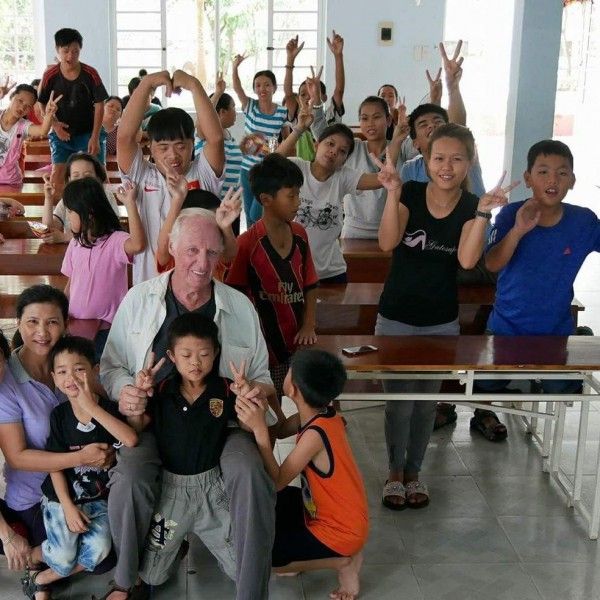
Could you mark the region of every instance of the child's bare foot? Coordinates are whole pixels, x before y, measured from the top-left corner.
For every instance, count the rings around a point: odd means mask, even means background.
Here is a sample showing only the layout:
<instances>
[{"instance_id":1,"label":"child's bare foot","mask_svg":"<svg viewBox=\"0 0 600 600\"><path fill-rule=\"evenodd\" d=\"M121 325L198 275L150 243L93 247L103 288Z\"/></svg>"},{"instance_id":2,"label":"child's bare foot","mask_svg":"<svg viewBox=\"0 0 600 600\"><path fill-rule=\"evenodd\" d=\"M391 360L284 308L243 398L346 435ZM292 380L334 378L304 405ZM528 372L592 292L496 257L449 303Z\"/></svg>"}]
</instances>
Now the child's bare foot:
<instances>
[{"instance_id":1,"label":"child's bare foot","mask_svg":"<svg viewBox=\"0 0 600 600\"><path fill-rule=\"evenodd\" d=\"M355 600L358 596L360 589L360 573L364 559L361 551L353 556L350 563L338 571L338 577L339 585L337 589L330 593L329 597L333 600Z\"/></svg>"}]
</instances>

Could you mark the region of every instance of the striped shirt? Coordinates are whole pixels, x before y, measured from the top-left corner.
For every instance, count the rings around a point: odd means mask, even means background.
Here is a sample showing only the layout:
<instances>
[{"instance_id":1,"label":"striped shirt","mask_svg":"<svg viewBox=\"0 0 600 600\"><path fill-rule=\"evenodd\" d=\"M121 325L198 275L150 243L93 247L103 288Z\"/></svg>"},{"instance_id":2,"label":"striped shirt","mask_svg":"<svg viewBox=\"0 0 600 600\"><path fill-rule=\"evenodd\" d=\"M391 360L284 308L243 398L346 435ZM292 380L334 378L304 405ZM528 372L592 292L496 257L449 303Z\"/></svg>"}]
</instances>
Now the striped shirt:
<instances>
[{"instance_id":1,"label":"striped shirt","mask_svg":"<svg viewBox=\"0 0 600 600\"><path fill-rule=\"evenodd\" d=\"M257 100L249 97L245 112L245 123L244 130L246 135L256 133L264 134L268 138L274 136L278 137L282 128L287 121L287 109L281 105L277 105L274 113L270 115L265 114L260 111ZM244 155L242 161L242 169L248 170L255 164L259 163L264 157L263 155L256 156Z\"/></svg>"},{"instance_id":2,"label":"striped shirt","mask_svg":"<svg viewBox=\"0 0 600 600\"><path fill-rule=\"evenodd\" d=\"M238 143L228 130L224 130L225 137L224 142L224 146L226 159L225 168L225 177L221 192L220 198L222 201L230 187L237 189L240 185L240 173L243 156ZM200 149L204 147L205 143L205 139L200 139L196 136L194 151L196 156Z\"/></svg>"}]
</instances>

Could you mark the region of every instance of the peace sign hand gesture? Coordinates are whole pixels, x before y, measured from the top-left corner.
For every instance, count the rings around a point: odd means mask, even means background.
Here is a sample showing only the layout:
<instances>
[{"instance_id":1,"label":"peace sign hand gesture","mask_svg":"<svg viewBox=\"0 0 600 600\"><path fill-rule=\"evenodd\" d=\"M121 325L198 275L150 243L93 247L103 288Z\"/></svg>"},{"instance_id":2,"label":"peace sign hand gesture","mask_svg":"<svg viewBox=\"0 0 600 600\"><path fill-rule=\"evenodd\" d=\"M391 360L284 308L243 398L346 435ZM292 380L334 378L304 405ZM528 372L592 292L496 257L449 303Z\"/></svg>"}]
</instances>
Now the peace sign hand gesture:
<instances>
[{"instance_id":1,"label":"peace sign hand gesture","mask_svg":"<svg viewBox=\"0 0 600 600\"><path fill-rule=\"evenodd\" d=\"M145 368L139 371L136 375L136 382L135 387L147 393L149 397L153 395L153 389L155 377L166 361L165 357L162 358L154 365L155 357L155 352L150 352L147 363Z\"/></svg>"},{"instance_id":2,"label":"peace sign hand gesture","mask_svg":"<svg viewBox=\"0 0 600 600\"><path fill-rule=\"evenodd\" d=\"M464 57L459 57L463 41L459 40L456 46L455 51L451 59L448 57L443 43L439 43L439 49L442 56L445 75L446 83L449 88L458 85L462 76L463 71L461 66L464 60Z\"/></svg>"},{"instance_id":3,"label":"peace sign hand gesture","mask_svg":"<svg viewBox=\"0 0 600 600\"><path fill-rule=\"evenodd\" d=\"M306 78L306 83L309 96L313 104L321 104L321 87L320 83L323 70L323 66L321 66L315 74L313 66L310 66L311 76Z\"/></svg>"},{"instance_id":4,"label":"peace sign hand gesture","mask_svg":"<svg viewBox=\"0 0 600 600\"><path fill-rule=\"evenodd\" d=\"M251 389L250 385L246 378L245 374L246 364L246 360L243 360L240 365L239 370L236 366L231 360L230 363L230 368L233 375L234 380L232 386L233 391L239 396L244 396L249 393Z\"/></svg>"},{"instance_id":5,"label":"peace sign hand gesture","mask_svg":"<svg viewBox=\"0 0 600 600\"><path fill-rule=\"evenodd\" d=\"M299 97L298 100L300 106L300 110L298 114L297 121L297 125L300 130L304 131L308 130L314 121L314 116L312 110L312 105L313 101L306 102Z\"/></svg>"},{"instance_id":6,"label":"peace sign hand gesture","mask_svg":"<svg viewBox=\"0 0 600 600\"><path fill-rule=\"evenodd\" d=\"M429 85L430 93L430 103L438 105L441 105L442 91L442 83L441 78L442 68L440 67L435 78L433 79L428 69L426 70L426 74Z\"/></svg>"},{"instance_id":7,"label":"peace sign hand gesture","mask_svg":"<svg viewBox=\"0 0 600 600\"><path fill-rule=\"evenodd\" d=\"M63 98L62 94L55 99L54 98L54 91L51 91L50 94L49 99L46 105L45 111L46 115L50 115L52 118L56 113L58 108L57 103Z\"/></svg>"},{"instance_id":8,"label":"peace sign hand gesture","mask_svg":"<svg viewBox=\"0 0 600 600\"><path fill-rule=\"evenodd\" d=\"M500 207L508 203L507 194L521 183L519 180L513 182L507 186L502 187L502 183L506 175L506 171L505 170L495 187L480 198L477 210L484 212L490 212L492 209Z\"/></svg>"},{"instance_id":9,"label":"peace sign hand gesture","mask_svg":"<svg viewBox=\"0 0 600 600\"><path fill-rule=\"evenodd\" d=\"M375 164L379 167L380 171L377 175L380 183L388 192L397 192L399 193L402 187L402 182L397 171L396 167L393 163L390 156L390 148L389 145L386 149L386 160L383 164L376 155L370 153L371 158Z\"/></svg>"}]
</instances>

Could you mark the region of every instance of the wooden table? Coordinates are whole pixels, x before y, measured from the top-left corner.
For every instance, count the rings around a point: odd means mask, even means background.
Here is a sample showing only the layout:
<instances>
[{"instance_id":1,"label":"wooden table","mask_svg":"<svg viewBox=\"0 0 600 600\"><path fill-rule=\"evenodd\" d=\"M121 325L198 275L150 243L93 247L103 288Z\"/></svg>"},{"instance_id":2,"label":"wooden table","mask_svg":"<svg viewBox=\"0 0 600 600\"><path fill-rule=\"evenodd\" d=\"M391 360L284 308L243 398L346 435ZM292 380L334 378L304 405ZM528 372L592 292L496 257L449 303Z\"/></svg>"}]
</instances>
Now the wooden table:
<instances>
[{"instance_id":1,"label":"wooden table","mask_svg":"<svg viewBox=\"0 0 600 600\"><path fill-rule=\"evenodd\" d=\"M67 246L67 244L48 245L37 239L10 239L0 246L0 275L60 275L62 263Z\"/></svg>"},{"instance_id":2,"label":"wooden table","mask_svg":"<svg viewBox=\"0 0 600 600\"><path fill-rule=\"evenodd\" d=\"M333 353L341 359L350 379L457 380L464 384L464 391L439 394L343 392L339 400L371 400L382 401L425 400L450 402L464 404L477 408L490 408L484 402L506 402L506 395L477 393L473 391L473 382L479 379L564 380L583 380L585 392L581 395L524 393L519 395L519 408L503 406L501 411L522 416L528 425L530 431L539 442L543 459L542 468L549 472L567 496L568 505L576 507L588 522L590 539L597 539L600 527L600 460L596 460L596 486L591 505L582 501L583 467L587 441L590 401L597 400L600 392L600 382L593 373L600 370L600 337L588 336L443 336L349 336L318 336L317 347ZM575 401L581 403L575 467L575 475L570 479L560 466L566 411L565 403ZM343 356L342 348L370 344L376 346L378 351L353 357ZM544 419L543 433L539 435L537 431L537 419ZM545 411L540 411L539 404L545 402Z\"/></svg>"},{"instance_id":3,"label":"wooden table","mask_svg":"<svg viewBox=\"0 0 600 600\"><path fill-rule=\"evenodd\" d=\"M357 282L380 283L385 282L391 265L391 252L383 252L379 247L378 240L342 238L340 241L342 252L347 265L348 282Z\"/></svg>"},{"instance_id":4,"label":"wooden table","mask_svg":"<svg viewBox=\"0 0 600 600\"><path fill-rule=\"evenodd\" d=\"M63 275L5 275L0 278L0 318L14 318L16 315L16 302L19 295L26 289L34 285L45 284L64 290L68 278Z\"/></svg>"},{"instance_id":5,"label":"wooden table","mask_svg":"<svg viewBox=\"0 0 600 600\"><path fill-rule=\"evenodd\" d=\"M25 183L21 186L10 186L0 185L0 198L5 197L13 198L25 205L43 205L44 201L44 193L43 184L39 183Z\"/></svg>"}]
</instances>

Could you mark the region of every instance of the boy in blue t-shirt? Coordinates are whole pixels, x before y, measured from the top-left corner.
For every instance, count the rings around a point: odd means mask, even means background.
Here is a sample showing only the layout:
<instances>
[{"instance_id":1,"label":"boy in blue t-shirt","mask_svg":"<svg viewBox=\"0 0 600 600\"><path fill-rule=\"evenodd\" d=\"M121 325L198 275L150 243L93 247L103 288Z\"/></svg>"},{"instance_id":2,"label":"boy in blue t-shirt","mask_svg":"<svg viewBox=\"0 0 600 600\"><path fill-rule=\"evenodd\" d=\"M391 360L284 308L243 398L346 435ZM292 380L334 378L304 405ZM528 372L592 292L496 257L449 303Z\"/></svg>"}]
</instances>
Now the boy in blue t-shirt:
<instances>
[{"instance_id":1,"label":"boy in blue t-shirt","mask_svg":"<svg viewBox=\"0 0 600 600\"><path fill-rule=\"evenodd\" d=\"M575 183L572 154L568 146L559 141L543 140L533 145L528 152L527 169L524 174L525 186L532 190L532 197L524 201L510 203L501 210L490 233L486 254L486 266L490 271L499 273L495 303L487 327L494 335L573 335L575 328L571 308L574 281L587 255L594 251L600 251L600 220L590 209L562 202ZM567 380L545 381L543 385L545 393L574 393L581 385L580 381ZM487 390L498 390L508 385L507 381L479 382L479 386Z\"/></svg>"}]
</instances>

